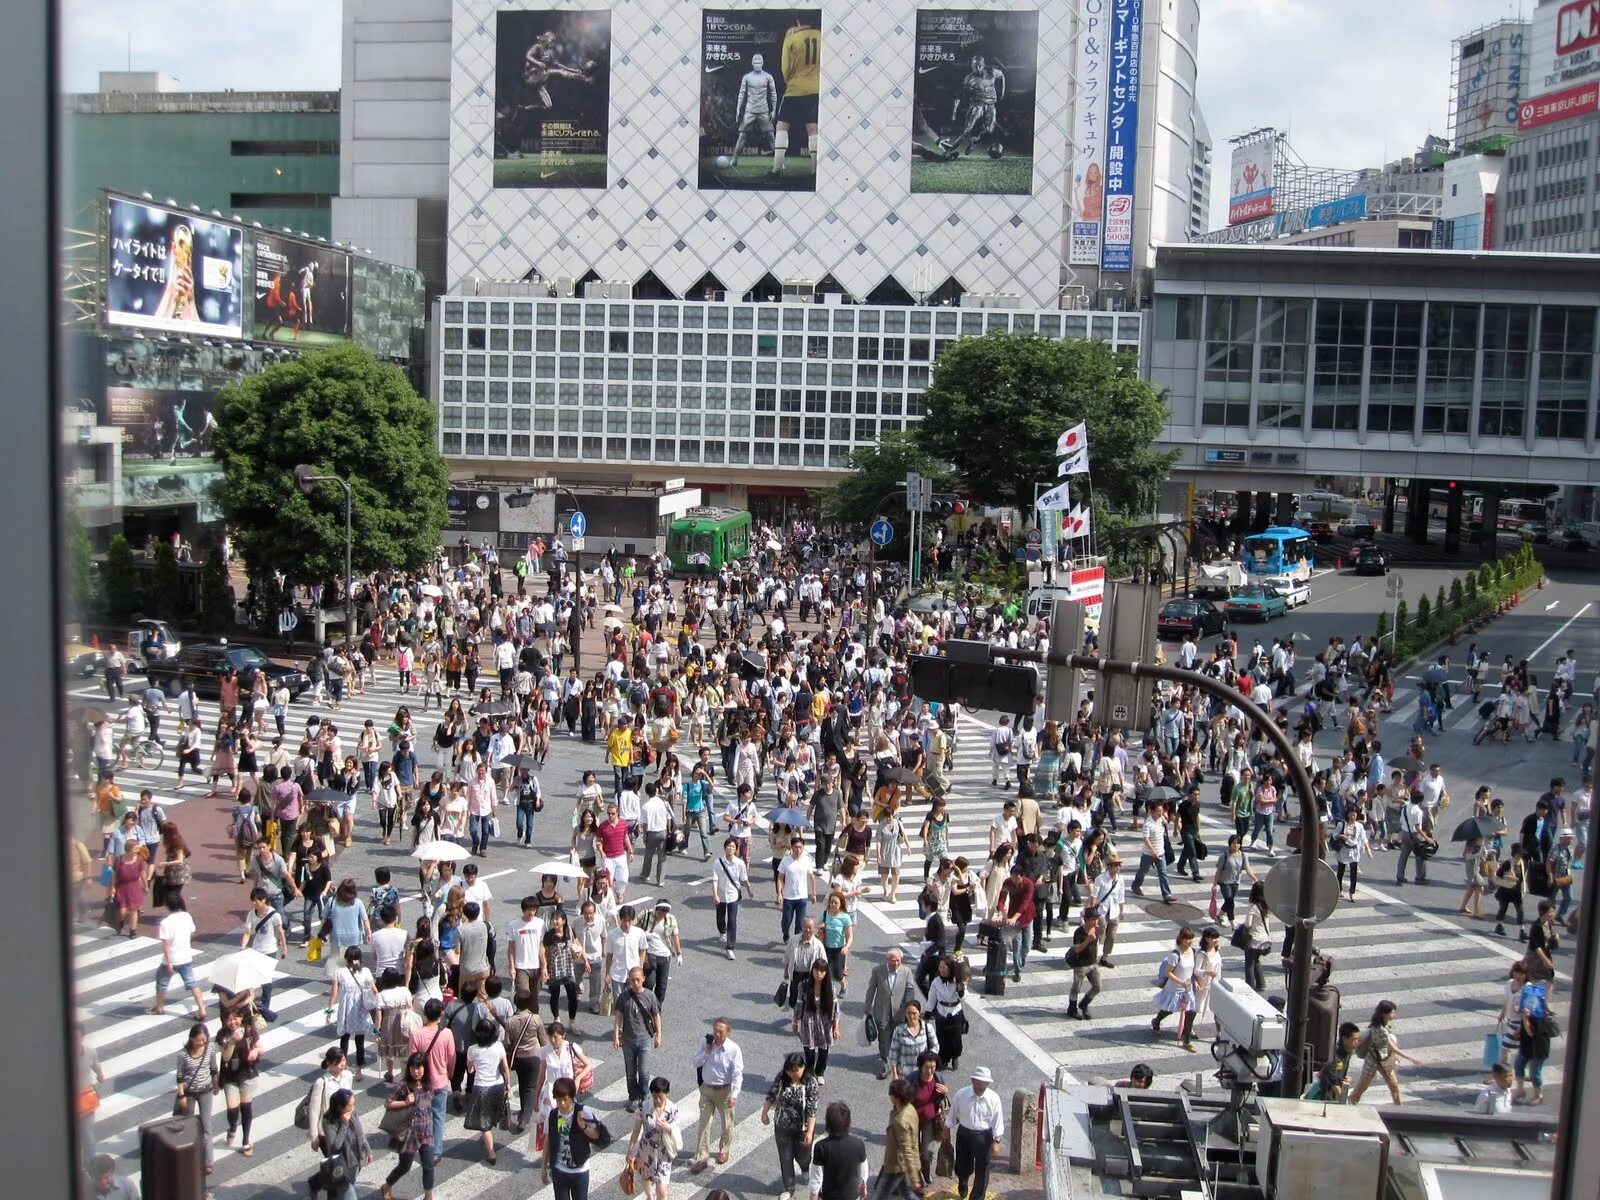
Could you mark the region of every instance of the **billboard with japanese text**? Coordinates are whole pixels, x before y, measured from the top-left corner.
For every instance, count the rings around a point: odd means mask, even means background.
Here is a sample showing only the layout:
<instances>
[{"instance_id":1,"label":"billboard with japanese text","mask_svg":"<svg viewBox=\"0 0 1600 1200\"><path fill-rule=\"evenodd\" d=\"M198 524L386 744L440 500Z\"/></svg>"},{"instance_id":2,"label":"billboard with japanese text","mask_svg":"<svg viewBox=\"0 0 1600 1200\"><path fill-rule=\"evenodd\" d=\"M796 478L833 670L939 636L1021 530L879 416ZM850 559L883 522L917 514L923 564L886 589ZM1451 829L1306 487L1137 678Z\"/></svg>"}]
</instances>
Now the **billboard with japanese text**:
<instances>
[{"instance_id":1,"label":"billboard with japanese text","mask_svg":"<svg viewBox=\"0 0 1600 1200\"><path fill-rule=\"evenodd\" d=\"M915 194L1031 194L1033 189L1034 135L1039 13L1026 10L922 9L917 14L910 191Z\"/></svg>"},{"instance_id":2,"label":"billboard with japanese text","mask_svg":"<svg viewBox=\"0 0 1600 1200\"><path fill-rule=\"evenodd\" d=\"M702 12L699 171L701 189L816 191L815 143L818 128L822 35L819 9L707 9Z\"/></svg>"},{"instance_id":3,"label":"billboard with japanese text","mask_svg":"<svg viewBox=\"0 0 1600 1200\"><path fill-rule=\"evenodd\" d=\"M239 339L242 334L242 299L241 270L243 231L240 226L144 201L112 195L107 196L106 264L106 320L109 325L174 333Z\"/></svg>"},{"instance_id":4,"label":"billboard with japanese text","mask_svg":"<svg viewBox=\"0 0 1600 1200\"><path fill-rule=\"evenodd\" d=\"M252 231L250 238L254 305L252 327L254 340L314 345L331 344L348 340L351 332L352 271L350 254L340 249L263 231Z\"/></svg>"},{"instance_id":5,"label":"billboard with japanese text","mask_svg":"<svg viewBox=\"0 0 1600 1200\"><path fill-rule=\"evenodd\" d=\"M1075 95L1075 134L1069 214L1068 262L1075 266L1094 266L1099 263L1102 222L1104 218L1105 129L1108 70L1109 0L1080 0L1077 52L1077 85Z\"/></svg>"},{"instance_id":6,"label":"billboard with japanese text","mask_svg":"<svg viewBox=\"0 0 1600 1200\"><path fill-rule=\"evenodd\" d=\"M1139 98L1142 74L1142 0L1110 0L1109 76L1106 127L1106 213L1102 238L1101 266L1103 271L1124 272L1133 270L1134 201L1137 173Z\"/></svg>"},{"instance_id":7,"label":"billboard with japanese text","mask_svg":"<svg viewBox=\"0 0 1600 1200\"><path fill-rule=\"evenodd\" d=\"M1276 141L1268 139L1235 146L1231 154L1228 224L1235 225L1271 216L1274 211L1274 163Z\"/></svg>"},{"instance_id":8,"label":"billboard with japanese text","mask_svg":"<svg viewBox=\"0 0 1600 1200\"><path fill-rule=\"evenodd\" d=\"M494 186L498 188L605 188L608 182L609 105L611 65L611 13L607 10L521 10L496 13Z\"/></svg>"}]
</instances>

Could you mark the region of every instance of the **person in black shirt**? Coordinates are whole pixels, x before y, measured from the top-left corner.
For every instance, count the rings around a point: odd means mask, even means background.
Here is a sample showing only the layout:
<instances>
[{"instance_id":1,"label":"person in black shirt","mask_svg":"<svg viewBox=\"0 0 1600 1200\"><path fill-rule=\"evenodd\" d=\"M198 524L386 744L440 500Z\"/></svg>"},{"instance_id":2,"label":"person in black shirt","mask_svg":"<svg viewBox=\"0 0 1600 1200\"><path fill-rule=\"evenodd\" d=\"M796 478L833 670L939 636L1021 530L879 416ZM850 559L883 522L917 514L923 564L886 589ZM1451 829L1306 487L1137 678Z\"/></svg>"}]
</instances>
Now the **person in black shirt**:
<instances>
[{"instance_id":1,"label":"person in black shirt","mask_svg":"<svg viewBox=\"0 0 1600 1200\"><path fill-rule=\"evenodd\" d=\"M1198 852L1199 828L1201 804L1200 790L1199 786L1191 786L1176 806L1176 814L1182 849L1176 864L1176 872L1181 875L1185 872L1186 864L1193 880L1198 882L1200 877Z\"/></svg>"},{"instance_id":2,"label":"person in black shirt","mask_svg":"<svg viewBox=\"0 0 1600 1200\"><path fill-rule=\"evenodd\" d=\"M826 1136L816 1142L813 1148L809 1182L809 1193L812 1200L864 1200L868 1190L867 1152L864 1141L850 1132L852 1116L849 1106L841 1100L828 1104L824 1117Z\"/></svg>"}]
</instances>

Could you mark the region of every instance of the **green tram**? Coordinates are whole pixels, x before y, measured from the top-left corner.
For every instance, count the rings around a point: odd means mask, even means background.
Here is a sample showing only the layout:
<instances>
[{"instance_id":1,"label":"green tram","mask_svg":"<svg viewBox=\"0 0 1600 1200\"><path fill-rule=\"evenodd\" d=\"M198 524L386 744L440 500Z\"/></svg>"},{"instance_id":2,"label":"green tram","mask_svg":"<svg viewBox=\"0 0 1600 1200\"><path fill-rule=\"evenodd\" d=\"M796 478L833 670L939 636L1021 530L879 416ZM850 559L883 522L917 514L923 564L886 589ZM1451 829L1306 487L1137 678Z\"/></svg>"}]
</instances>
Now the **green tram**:
<instances>
[{"instance_id":1,"label":"green tram","mask_svg":"<svg viewBox=\"0 0 1600 1200\"><path fill-rule=\"evenodd\" d=\"M686 575L719 571L725 564L747 558L751 552L753 522L749 511L717 507L702 507L689 510L670 523L667 541L668 557L675 572Z\"/></svg>"}]
</instances>

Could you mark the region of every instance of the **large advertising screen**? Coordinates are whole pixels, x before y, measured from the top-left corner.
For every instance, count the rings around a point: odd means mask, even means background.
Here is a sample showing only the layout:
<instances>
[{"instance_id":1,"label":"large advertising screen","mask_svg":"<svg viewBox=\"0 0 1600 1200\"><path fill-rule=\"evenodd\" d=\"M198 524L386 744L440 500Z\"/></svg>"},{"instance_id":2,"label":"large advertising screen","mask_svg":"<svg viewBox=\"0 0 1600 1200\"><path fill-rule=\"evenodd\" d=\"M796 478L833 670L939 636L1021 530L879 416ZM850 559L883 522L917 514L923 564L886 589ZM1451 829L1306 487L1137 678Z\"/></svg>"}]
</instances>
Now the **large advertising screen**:
<instances>
[{"instance_id":1,"label":"large advertising screen","mask_svg":"<svg viewBox=\"0 0 1600 1200\"><path fill-rule=\"evenodd\" d=\"M1095 266L1099 263L1101 230L1104 214L1105 125L1108 66L1108 23L1107 0L1083 0L1079 7L1080 26L1077 49L1077 89L1075 95L1075 145L1069 213L1068 262L1074 266Z\"/></svg>"},{"instance_id":2,"label":"large advertising screen","mask_svg":"<svg viewBox=\"0 0 1600 1200\"><path fill-rule=\"evenodd\" d=\"M1142 74L1142 0L1111 0L1107 127L1106 210L1102 242L1101 266L1103 271L1129 272L1133 267L1134 195L1137 177L1139 103Z\"/></svg>"},{"instance_id":3,"label":"large advertising screen","mask_svg":"<svg viewBox=\"0 0 1600 1200\"><path fill-rule=\"evenodd\" d=\"M815 153L821 71L820 9L706 9L702 15L699 187L710 190L745 190L816 191Z\"/></svg>"},{"instance_id":4,"label":"large advertising screen","mask_svg":"<svg viewBox=\"0 0 1600 1200\"><path fill-rule=\"evenodd\" d=\"M250 238L253 254L253 304L252 335L256 341L277 341L316 346L346 341L351 334L352 292L351 256L343 250L270 233L252 231Z\"/></svg>"},{"instance_id":5,"label":"large advertising screen","mask_svg":"<svg viewBox=\"0 0 1600 1200\"><path fill-rule=\"evenodd\" d=\"M168 332L236 338L242 337L241 268L243 228L188 212L117 196L107 197L106 321L111 325Z\"/></svg>"},{"instance_id":6,"label":"large advertising screen","mask_svg":"<svg viewBox=\"0 0 1600 1200\"><path fill-rule=\"evenodd\" d=\"M496 14L494 185L498 188L605 188L607 184L611 40L611 18L609 10L525 10Z\"/></svg>"},{"instance_id":7,"label":"large advertising screen","mask_svg":"<svg viewBox=\"0 0 1600 1200\"><path fill-rule=\"evenodd\" d=\"M1032 194L1038 17L1037 11L926 9L918 11L915 56L913 135L910 191L923 194Z\"/></svg>"},{"instance_id":8,"label":"large advertising screen","mask_svg":"<svg viewBox=\"0 0 1600 1200\"><path fill-rule=\"evenodd\" d=\"M212 411L215 392L111 386L106 391L104 423L122 430L122 453L125 460L161 459L168 462L211 457L215 426Z\"/></svg>"},{"instance_id":9,"label":"large advertising screen","mask_svg":"<svg viewBox=\"0 0 1600 1200\"><path fill-rule=\"evenodd\" d=\"M1235 146L1231 156L1230 175L1229 224L1234 225L1271 216L1274 210L1274 186L1273 173L1276 142L1271 139Z\"/></svg>"}]
</instances>

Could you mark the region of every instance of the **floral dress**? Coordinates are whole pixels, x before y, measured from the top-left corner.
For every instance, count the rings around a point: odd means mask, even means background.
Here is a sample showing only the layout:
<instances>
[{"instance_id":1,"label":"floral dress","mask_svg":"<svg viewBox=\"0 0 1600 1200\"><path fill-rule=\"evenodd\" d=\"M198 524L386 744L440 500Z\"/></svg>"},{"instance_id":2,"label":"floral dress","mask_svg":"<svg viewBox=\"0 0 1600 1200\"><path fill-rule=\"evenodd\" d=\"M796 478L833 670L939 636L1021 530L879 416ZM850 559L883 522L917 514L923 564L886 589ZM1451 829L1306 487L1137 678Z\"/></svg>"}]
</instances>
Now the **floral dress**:
<instances>
[{"instance_id":1,"label":"floral dress","mask_svg":"<svg viewBox=\"0 0 1600 1200\"><path fill-rule=\"evenodd\" d=\"M805 1049L826 1049L832 1045L834 1026L839 1016L839 1003L836 996L831 1012L812 1000L812 995L803 990L795 1003L793 1029Z\"/></svg>"},{"instance_id":2,"label":"floral dress","mask_svg":"<svg viewBox=\"0 0 1600 1200\"><path fill-rule=\"evenodd\" d=\"M401 1154L419 1155L433 1146L432 1091L426 1088L413 1090L410 1084L402 1082L391 1093L390 1100L411 1099L413 1104L409 1111L409 1122L394 1148Z\"/></svg>"},{"instance_id":3,"label":"floral dress","mask_svg":"<svg viewBox=\"0 0 1600 1200\"><path fill-rule=\"evenodd\" d=\"M677 1106L669 1101L658 1110L649 1101L642 1117L643 1131L636 1147L637 1175L641 1182L656 1182L664 1185L670 1182L671 1166L682 1141L676 1131L679 1118ZM662 1130L657 1124L658 1117L673 1129L670 1133Z\"/></svg>"}]
</instances>

